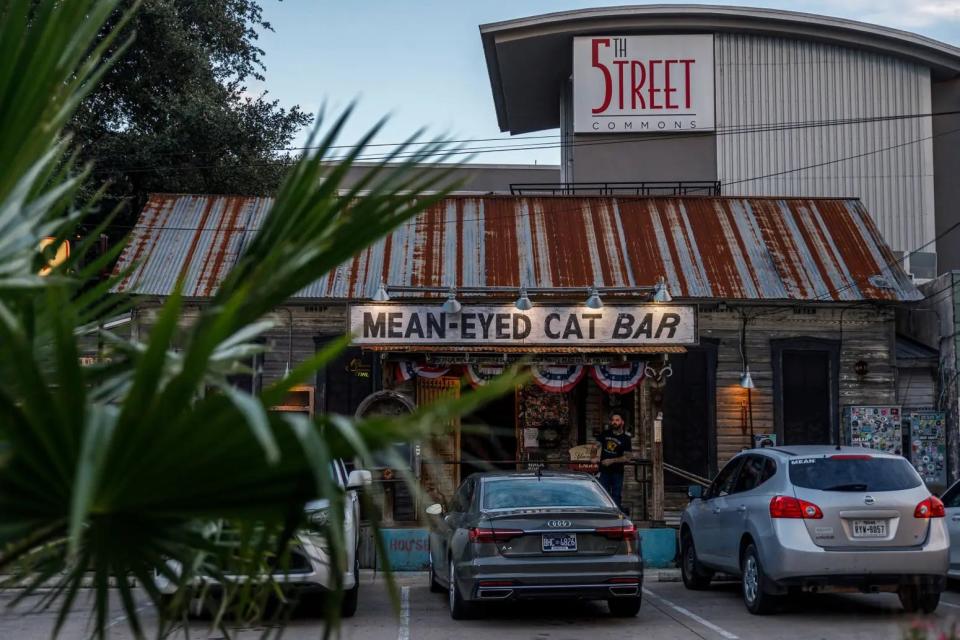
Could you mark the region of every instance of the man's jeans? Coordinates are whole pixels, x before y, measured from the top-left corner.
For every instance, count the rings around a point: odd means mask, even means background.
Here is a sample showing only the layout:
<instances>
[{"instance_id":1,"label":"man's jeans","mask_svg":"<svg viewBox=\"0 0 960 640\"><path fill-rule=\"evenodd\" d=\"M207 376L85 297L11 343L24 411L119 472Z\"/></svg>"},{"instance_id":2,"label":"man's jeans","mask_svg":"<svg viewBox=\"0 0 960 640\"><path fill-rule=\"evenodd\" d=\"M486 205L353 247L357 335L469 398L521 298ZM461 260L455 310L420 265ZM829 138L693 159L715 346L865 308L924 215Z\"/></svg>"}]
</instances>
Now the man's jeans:
<instances>
[{"instance_id":1,"label":"man's jeans","mask_svg":"<svg viewBox=\"0 0 960 640\"><path fill-rule=\"evenodd\" d=\"M599 480L601 484L615 502L618 507L622 509L622 491L624 479L624 475L623 471L611 471L601 468L599 475Z\"/></svg>"}]
</instances>

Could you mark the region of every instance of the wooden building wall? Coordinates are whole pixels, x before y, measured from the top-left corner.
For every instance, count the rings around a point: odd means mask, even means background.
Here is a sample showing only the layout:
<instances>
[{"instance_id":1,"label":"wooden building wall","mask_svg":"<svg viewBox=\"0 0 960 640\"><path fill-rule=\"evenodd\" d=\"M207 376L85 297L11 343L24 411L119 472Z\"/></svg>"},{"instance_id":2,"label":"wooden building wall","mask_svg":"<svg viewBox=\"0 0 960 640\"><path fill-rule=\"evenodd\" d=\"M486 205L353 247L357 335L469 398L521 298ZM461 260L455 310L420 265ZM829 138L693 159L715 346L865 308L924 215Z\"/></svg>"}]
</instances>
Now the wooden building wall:
<instances>
[{"instance_id":1,"label":"wooden building wall","mask_svg":"<svg viewBox=\"0 0 960 640\"><path fill-rule=\"evenodd\" d=\"M804 305L799 307L731 307L726 310L702 307L699 316L700 341L714 341L717 346L717 361L715 387L716 461L718 468L750 443L746 409L747 393L739 385L742 369L740 342L742 318L746 317L746 356L756 388L752 391L753 431L757 433L775 432L772 340L810 338L833 341L839 350L838 406L853 404L896 404L898 400L894 360L894 331L893 312L887 309L864 307L835 308L831 306ZM273 316L278 326L263 335L269 350L263 361L263 381L267 384L315 353L318 337L334 338L346 330L346 309L342 306L291 306L277 310ZM655 455L652 440L652 425L656 410L649 390L645 384L636 396L636 404L630 408L634 416L634 446L639 455L648 458ZM603 417L603 397L591 389L586 398L587 425L599 424ZM625 502L634 503L640 499L640 487L629 477L625 487ZM142 309L137 321L141 331L152 322L151 309ZM322 378L317 376L317 410L323 410ZM854 364L862 360L868 363L868 373L862 377L855 372ZM189 323L196 315L197 308L188 307L183 314L183 324ZM414 396L416 386L406 383L398 388ZM670 423L664 422L663 431L670 429ZM705 441L690 446L708 446ZM291 318L293 323L292 341L290 331Z\"/></svg>"},{"instance_id":2,"label":"wooden building wall","mask_svg":"<svg viewBox=\"0 0 960 640\"><path fill-rule=\"evenodd\" d=\"M860 404L892 404L896 402L895 377L893 362L894 336L893 311L875 308L835 308L807 305L800 307L771 307L735 308L725 311L700 311L700 338L719 340L716 388L717 443L717 463L721 466L741 449L750 445L746 411L747 391L739 386L742 369L740 350L741 312L747 317L745 348L747 359L756 388L752 392L754 433L771 433L775 431L772 353L771 340L791 338L815 338L836 341L840 351L839 376L839 405ZM860 359L868 363L868 373L863 377L855 373L854 366Z\"/></svg>"}]
</instances>

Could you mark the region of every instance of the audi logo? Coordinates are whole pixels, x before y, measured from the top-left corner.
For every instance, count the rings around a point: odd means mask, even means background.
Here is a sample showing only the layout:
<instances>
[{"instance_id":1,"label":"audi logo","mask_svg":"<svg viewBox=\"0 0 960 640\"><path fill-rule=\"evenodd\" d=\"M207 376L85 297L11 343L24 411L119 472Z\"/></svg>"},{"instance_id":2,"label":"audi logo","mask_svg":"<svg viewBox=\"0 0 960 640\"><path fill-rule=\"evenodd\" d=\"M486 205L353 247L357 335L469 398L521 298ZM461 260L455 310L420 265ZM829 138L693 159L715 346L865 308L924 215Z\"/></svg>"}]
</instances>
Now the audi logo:
<instances>
[{"instance_id":1,"label":"audi logo","mask_svg":"<svg viewBox=\"0 0 960 640\"><path fill-rule=\"evenodd\" d=\"M570 527L572 523L566 520L551 520L546 523L546 527L557 528L565 528Z\"/></svg>"}]
</instances>

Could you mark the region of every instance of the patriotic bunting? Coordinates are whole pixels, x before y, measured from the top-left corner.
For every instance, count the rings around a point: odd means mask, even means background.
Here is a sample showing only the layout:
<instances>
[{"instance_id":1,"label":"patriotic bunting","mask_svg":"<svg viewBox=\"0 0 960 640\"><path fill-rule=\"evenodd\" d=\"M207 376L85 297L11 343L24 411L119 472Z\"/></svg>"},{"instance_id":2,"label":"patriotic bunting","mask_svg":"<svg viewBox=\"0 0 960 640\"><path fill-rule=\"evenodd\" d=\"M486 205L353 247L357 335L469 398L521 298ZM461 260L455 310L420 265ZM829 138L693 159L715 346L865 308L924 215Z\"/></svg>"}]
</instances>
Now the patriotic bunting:
<instances>
[{"instance_id":1,"label":"patriotic bunting","mask_svg":"<svg viewBox=\"0 0 960 640\"><path fill-rule=\"evenodd\" d=\"M557 393L565 393L573 389L586 373L584 366L579 365L561 366L538 366L532 367L532 372L535 382L544 390Z\"/></svg>"},{"instance_id":2,"label":"patriotic bunting","mask_svg":"<svg viewBox=\"0 0 960 640\"><path fill-rule=\"evenodd\" d=\"M466 372L472 386L479 387L483 385L502 374L506 370L506 365L494 364L489 364L485 365L477 364L469 364L466 368Z\"/></svg>"},{"instance_id":3,"label":"patriotic bunting","mask_svg":"<svg viewBox=\"0 0 960 640\"><path fill-rule=\"evenodd\" d=\"M633 391L644 378L645 368L645 362L633 362L631 363L621 363L605 365L596 365L590 368L590 374L597 384L608 394L624 394Z\"/></svg>"},{"instance_id":4,"label":"patriotic bunting","mask_svg":"<svg viewBox=\"0 0 960 640\"><path fill-rule=\"evenodd\" d=\"M399 382L405 382L410 380L417 376L427 378L437 378L446 375L449 371L451 367L430 366L407 360L397 362L397 370L396 377Z\"/></svg>"}]
</instances>

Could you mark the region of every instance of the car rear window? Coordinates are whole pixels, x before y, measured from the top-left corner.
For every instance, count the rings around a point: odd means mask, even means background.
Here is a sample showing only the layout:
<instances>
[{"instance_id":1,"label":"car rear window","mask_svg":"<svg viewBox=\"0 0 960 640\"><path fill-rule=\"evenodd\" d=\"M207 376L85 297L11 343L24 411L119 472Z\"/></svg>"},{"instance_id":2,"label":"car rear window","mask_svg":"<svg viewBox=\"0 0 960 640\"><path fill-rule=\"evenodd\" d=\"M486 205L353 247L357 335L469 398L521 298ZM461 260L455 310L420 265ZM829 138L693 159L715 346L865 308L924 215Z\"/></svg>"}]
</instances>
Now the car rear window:
<instances>
[{"instance_id":1,"label":"car rear window","mask_svg":"<svg viewBox=\"0 0 960 640\"><path fill-rule=\"evenodd\" d=\"M564 507L597 507L601 508L612 507L612 503L600 487L590 480L579 480L540 478L493 479L484 483L482 494L482 504L484 509L502 509Z\"/></svg>"},{"instance_id":2,"label":"car rear window","mask_svg":"<svg viewBox=\"0 0 960 640\"><path fill-rule=\"evenodd\" d=\"M825 491L868 491L872 492L905 490L920 486L922 481L913 468L904 458L854 458L838 456L822 458L800 458L790 460L789 475L792 484L799 487Z\"/></svg>"}]
</instances>

